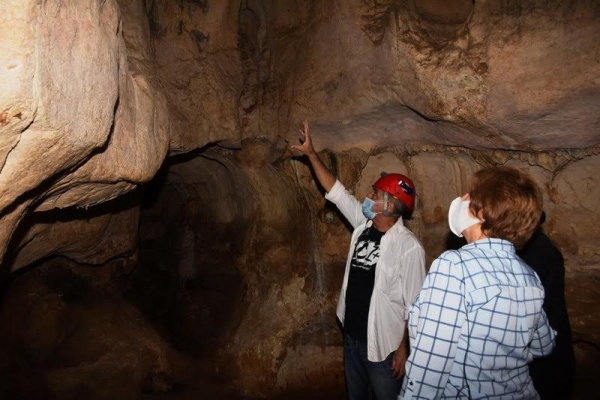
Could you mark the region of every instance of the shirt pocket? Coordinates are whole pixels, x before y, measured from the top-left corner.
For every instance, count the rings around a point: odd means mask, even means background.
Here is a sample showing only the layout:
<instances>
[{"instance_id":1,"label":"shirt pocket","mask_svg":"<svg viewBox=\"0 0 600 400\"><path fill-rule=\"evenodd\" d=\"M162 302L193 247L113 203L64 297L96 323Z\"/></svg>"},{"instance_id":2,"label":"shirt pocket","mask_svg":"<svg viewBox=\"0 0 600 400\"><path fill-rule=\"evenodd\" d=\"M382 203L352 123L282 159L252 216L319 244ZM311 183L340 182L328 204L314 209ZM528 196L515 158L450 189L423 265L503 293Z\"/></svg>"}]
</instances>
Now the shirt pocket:
<instances>
[{"instance_id":1,"label":"shirt pocket","mask_svg":"<svg viewBox=\"0 0 600 400\"><path fill-rule=\"evenodd\" d=\"M388 296L392 296L395 292L399 290L401 286L401 280L397 268L390 267L390 264L385 262L385 260L380 260L376 268L380 269L379 270L378 276L376 276L375 288L382 292Z\"/></svg>"}]
</instances>

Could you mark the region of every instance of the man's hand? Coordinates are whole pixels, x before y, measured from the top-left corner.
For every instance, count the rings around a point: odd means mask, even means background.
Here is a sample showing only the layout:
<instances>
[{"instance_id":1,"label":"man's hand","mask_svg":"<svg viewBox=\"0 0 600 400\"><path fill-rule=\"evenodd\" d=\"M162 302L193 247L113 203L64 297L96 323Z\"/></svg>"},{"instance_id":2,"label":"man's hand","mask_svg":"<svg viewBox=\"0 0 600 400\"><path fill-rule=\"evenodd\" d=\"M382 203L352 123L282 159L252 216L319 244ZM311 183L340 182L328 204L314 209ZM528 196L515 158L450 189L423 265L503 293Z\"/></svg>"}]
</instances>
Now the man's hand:
<instances>
[{"instance_id":1,"label":"man's hand","mask_svg":"<svg viewBox=\"0 0 600 400\"><path fill-rule=\"evenodd\" d=\"M399 379L403 377L406 373L405 366L409 353L409 349L407 339L406 341L407 336L405 336L399 347L394 354L392 362L392 369L394 378Z\"/></svg>"},{"instance_id":2,"label":"man's hand","mask_svg":"<svg viewBox=\"0 0 600 400\"><path fill-rule=\"evenodd\" d=\"M320 159L313 146L309 130L308 122L306 119L303 124L303 130L301 130L302 136L301 145L294 145L290 146L291 149L299 152L307 156L312 166L318 181L325 190L325 191L330 192L336 181L336 178Z\"/></svg>"},{"instance_id":3,"label":"man's hand","mask_svg":"<svg viewBox=\"0 0 600 400\"><path fill-rule=\"evenodd\" d=\"M311 137L309 132L309 128L308 121L304 119L303 125L303 129L300 131L302 135L301 145L290 145L290 149L298 151L305 155L310 156L314 155L316 153L313 146Z\"/></svg>"}]
</instances>

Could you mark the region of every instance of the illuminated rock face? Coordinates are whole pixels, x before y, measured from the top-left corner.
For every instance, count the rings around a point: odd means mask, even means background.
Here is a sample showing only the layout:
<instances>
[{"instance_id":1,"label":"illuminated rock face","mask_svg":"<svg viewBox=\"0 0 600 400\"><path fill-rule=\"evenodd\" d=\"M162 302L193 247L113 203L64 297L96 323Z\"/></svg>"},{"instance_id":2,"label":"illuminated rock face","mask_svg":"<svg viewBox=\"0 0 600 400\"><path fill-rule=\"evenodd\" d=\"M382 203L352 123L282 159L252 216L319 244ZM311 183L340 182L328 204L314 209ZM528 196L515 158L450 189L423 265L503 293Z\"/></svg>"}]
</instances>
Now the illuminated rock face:
<instances>
[{"instance_id":1,"label":"illuminated rock face","mask_svg":"<svg viewBox=\"0 0 600 400\"><path fill-rule=\"evenodd\" d=\"M599 293L585 281L597 276L600 259L599 153L600 133L600 10L596 1L561 2L383 1L235 1L101 0L81 2L7 0L0 5L0 248L3 277L57 255L67 262L104 266L87 277L84 268L68 267L101 288L92 304L107 291L130 314L130 299L151 320L170 325L169 345L141 323L139 335L148 338L145 346L126 340L130 355L150 354L140 366L126 364L135 375L132 385L150 386L152 391L168 390L175 385L161 384L163 375L177 381L177 359L169 346L209 356L216 371L230 379L238 393L265 395L314 387L329 389L342 386L340 340L334 314L349 238L349 230L332 207L325 202L307 166L286 148L298 139L301 121L309 118L316 148L341 181L362 199L381 171L406 173L414 179L418 190L417 210L409 225L425 245L428 263L448 246L447 209L450 200L465 191L470 174L483 166L509 164L530 172L542 188L548 220L544 228L563 251L567 262L569 304L577 336L598 342L598 308L585 303ZM34 332L69 318L59 311L22 325L32 353L40 346L49 354L69 336L53 328L53 339L38 345ZM114 338L133 328L114 320L109 308L97 307L92 321L71 316L91 329L102 320L115 322ZM62 360L51 373L49 393L63 396L69 390ZM31 273L22 276L40 297L50 296L59 310L68 306ZM103 370L96 353L82 345L75 363L90 363ZM9 307L27 292L11 286ZM19 319L19 314L5 309L4 320ZM47 361L42 356L31 362L38 367ZM12 331L8 342L21 339ZM123 383L121 393L134 390ZM41 263L44 271L56 264ZM87 340L82 332L77 343Z\"/></svg>"},{"instance_id":2,"label":"illuminated rock face","mask_svg":"<svg viewBox=\"0 0 600 400\"><path fill-rule=\"evenodd\" d=\"M110 0L77 3L66 5L62 2L9 1L2 4L2 77L2 95L0 99L0 130L2 170L0 174L2 225L0 229L0 255L4 256L9 241L20 221L32 213L71 207L88 208L131 191L139 184L152 178L164 160L169 146L169 120L165 97L158 88L146 17L140 4L120 5ZM110 235L109 223L100 218L96 233L91 227L86 230L95 236ZM71 231L52 229L52 236L66 236L63 242L80 240ZM38 252L37 259L62 250L46 245L46 253ZM96 261L104 262L115 255L106 253ZM39 250L23 248L27 253ZM27 256L27 262L36 261Z\"/></svg>"}]
</instances>

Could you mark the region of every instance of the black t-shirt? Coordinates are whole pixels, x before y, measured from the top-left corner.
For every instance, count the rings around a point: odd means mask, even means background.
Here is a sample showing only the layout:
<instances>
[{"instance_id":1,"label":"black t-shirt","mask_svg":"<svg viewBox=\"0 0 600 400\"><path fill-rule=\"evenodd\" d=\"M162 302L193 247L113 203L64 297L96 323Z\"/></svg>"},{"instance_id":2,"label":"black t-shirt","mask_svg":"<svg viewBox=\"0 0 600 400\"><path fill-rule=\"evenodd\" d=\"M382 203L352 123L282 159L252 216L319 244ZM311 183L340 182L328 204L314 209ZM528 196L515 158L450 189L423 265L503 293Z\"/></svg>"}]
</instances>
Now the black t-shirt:
<instances>
[{"instance_id":1,"label":"black t-shirt","mask_svg":"<svg viewBox=\"0 0 600 400\"><path fill-rule=\"evenodd\" d=\"M347 288L346 293L346 305L344 321L344 331L355 339L367 342L367 327L370 302L374 284L376 266L380 253L380 242L384 233L377 231L374 227L370 227L364 230L357 240L351 261Z\"/></svg>"}]
</instances>

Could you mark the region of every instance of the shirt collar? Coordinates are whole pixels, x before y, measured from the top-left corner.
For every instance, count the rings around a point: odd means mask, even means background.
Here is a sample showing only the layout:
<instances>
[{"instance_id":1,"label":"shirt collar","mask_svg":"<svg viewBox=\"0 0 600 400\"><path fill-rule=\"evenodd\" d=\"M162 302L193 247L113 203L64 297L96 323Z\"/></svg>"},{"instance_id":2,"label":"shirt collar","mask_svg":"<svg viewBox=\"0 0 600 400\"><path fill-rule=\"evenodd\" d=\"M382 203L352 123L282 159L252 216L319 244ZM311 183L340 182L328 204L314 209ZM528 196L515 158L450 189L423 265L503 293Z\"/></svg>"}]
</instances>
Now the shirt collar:
<instances>
[{"instance_id":1,"label":"shirt collar","mask_svg":"<svg viewBox=\"0 0 600 400\"><path fill-rule=\"evenodd\" d=\"M399 217L397 221L386 233L393 231L400 231L406 228L404 228L403 218ZM369 228L369 227L373 226L373 221L368 219L365 225L365 229Z\"/></svg>"},{"instance_id":2,"label":"shirt collar","mask_svg":"<svg viewBox=\"0 0 600 400\"><path fill-rule=\"evenodd\" d=\"M497 238L484 238L486 239L481 239L466 245L462 248L467 250L476 248L481 249L489 249L498 250L515 253L516 251L514 245L510 242L506 240Z\"/></svg>"}]
</instances>

